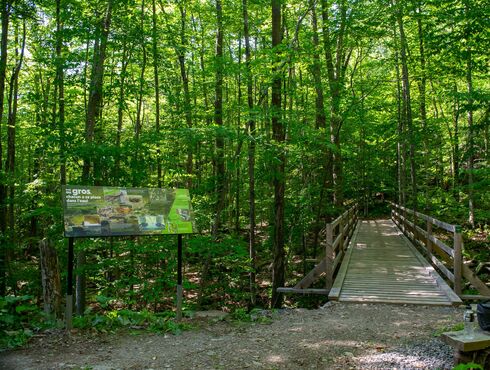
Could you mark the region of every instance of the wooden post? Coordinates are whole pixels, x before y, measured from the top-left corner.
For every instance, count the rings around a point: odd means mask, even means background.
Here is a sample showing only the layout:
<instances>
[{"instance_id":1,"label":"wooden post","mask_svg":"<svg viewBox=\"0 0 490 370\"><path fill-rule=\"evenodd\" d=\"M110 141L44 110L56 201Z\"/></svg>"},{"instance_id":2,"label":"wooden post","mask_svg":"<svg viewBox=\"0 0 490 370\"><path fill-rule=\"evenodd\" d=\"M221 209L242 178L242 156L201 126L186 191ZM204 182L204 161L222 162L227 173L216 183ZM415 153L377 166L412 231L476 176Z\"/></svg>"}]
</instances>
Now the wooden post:
<instances>
[{"instance_id":1,"label":"wooden post","mask_svg":"<svg viewBox=\"0 0 490 370\"><path fill-rule=\"evenodd\" d=\"M341 217L339 225L339 233L340 237L338 249L338 253L341 253L344 249L344 243L345 237L344 230L345 222L344 217Z\"/></svg>"},{"instance_id":2,"label":"wooden post","mask_svg":"<svg viewBox=\"0 0 490 370\"><path fill-rule=\"evenodd\" d=\"M182 234L178 234L177 237L178 237L177 242L178 240L178 250L177 283L177 292L176 313L176 320L179 321L182 319L182 298L183 294L182 279Z\"/></svg>"},{"instance_id":3,"label":"wooden post","mask_svg":"<svg viewBox=\"0 0 490 370\"><path fill-rule=\"evenodd\" d=\"M73 271L74 249L74 238L70 237L68 241L68 253L67 280L66 303L65 318L65 322L66 330L72 330L73 302Z\"/></svg>"},{"instance_id":4,"label":"wooden post","mask_svg":"<svg viewBox=\"0 0 490 370\"><path fill-rule=\"evenodd\" d=\"M325 256L326 262L326 289L330 290L333 284L333 262L334 260L332 247L333 241L333 231L332 224L330 223L326 225L326 252Z\"/></svg>"},{"instance_id":5,"label":"wooden post","mask_svg":"<svg viewBox=\"0 0 490 370\"><path fill-rule=\"evenodd\" d=\"M403 218L401 222L402 226L402 230L405 235L406 235L406 212L404 208L403 210L400 211L402 211L401 215Z\"/></svg>"},{"instance_id":6,"label":"wooden post","mask_svg":"<svg viewBox=\"0 0 490 370\"><path fill-rule=\"evenodd\" d=\"M454 237L454 290L457 295L462 295L462 263L463 265L462 250L463 246L462 243L461 226L455 226Z\"/></svg>"},{"instance_id":7,"label":"wooden post","mask_svg":"<svg viewBox=\"0 0 490 370\"><path fill-rule=\"evenodd\" d=\"M430 259L432 259L432 242L430 239L432 236L432 223L429 221L427 221L427 233L426 246L429 258Z\"/></svg>"}]
</instances>

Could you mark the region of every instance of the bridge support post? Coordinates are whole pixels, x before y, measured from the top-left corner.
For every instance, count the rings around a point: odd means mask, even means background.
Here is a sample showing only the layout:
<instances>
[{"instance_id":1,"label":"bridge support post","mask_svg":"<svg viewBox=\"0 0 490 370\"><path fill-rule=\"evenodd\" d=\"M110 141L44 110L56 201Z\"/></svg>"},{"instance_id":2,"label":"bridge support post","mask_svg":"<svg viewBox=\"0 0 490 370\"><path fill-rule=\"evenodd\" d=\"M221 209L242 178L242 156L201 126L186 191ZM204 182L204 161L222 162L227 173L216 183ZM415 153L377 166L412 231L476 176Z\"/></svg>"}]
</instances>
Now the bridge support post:
<instances>
[{"instance_id":1,"label":"bridge support post","mask_svg":"<svg viewBox=\"0 0 490 370\"><path fill-rule=\"evenodd\" d=\"M429 258L429 260L432 260L432 254L433 252L432 247L432 243L431 239L432 235L432 223L429 221L427 221L427 235L426 242L427 240L426 246Z\"/></svg>"},{"instance_id":2,"label":"bridge support post","mask_svg":"<svg viewBox=\"0 0 490 370\"><path fill-rule=\"evenodd\" d=\"M333 228L331 223L326 225L326 252L325 256L326 264L326 290L330 290L333 284L333 264L334 260L333 251L332 244L333 246Z\"/></svg>"},{"instance_id":3,"label":"bridge support post","mask_svg":"<svg viewBox=\"0 0 490 370\"><path fill-rule=\"evenodd\" d=\"M463 264L462 255L462 240L461 229L458 225L454 232L454 268L454 290L457 295L462 295L462 262Z\"/></svg>"}]
</instances>

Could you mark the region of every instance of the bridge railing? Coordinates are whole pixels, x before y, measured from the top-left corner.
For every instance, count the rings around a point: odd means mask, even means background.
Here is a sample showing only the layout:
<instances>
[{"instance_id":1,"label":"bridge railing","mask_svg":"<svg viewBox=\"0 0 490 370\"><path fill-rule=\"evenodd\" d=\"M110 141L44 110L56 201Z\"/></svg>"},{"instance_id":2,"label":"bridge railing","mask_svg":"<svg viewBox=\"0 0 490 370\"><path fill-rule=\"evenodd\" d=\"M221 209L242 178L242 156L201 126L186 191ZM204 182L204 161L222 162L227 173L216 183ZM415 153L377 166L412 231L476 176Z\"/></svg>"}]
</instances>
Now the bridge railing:
<instances>
[{"instance_id":1,"label":"bridge railing","mask_svg":"<svg viewBox=\"0 0 490 370\"><path fill-rule=\"evenodd\" d=\"M327 225L321 232L322 244L325 244L325 255L308 274L293 287L281 287L277 288L277 292L288 293L311 294L320 294L327 295L332 287L335 273L341 263L349 242L353 234L358 217L358 204L353 204L343 214ZM309 288L312 284L325 274L326 278L326 284L325 289L321 289Z\"/></svg>"},{"instance_id":2,"label":"bridge railing","mask_svg":"<svg viewBox=\"0 0 490 370\"><path fill-rule=\"evenodd\" d=\"M470 268L464 264L463 257L463 243L461 231L461 226L450 224L394 203L389 202L392 208L391 215L394 222L412 242L422 248L428 258L452 284L454 292L461 297L466 298L470 298L462 295L462 278L465 277L483 296L490 296L490 289L479 279L476 276ZM435 226L452 233L452 247L446 244L435 236L433 232L433 226ZM417 225L421 221L425 221L426 228L424 229Z\"/></svg>"},{"instance_id":3,"label":"bridge railing","mask_svg":"<svg viewBox=\"0 0 490 370\"><path fill-rule=\"evenodd\" d=\"M358 204L355 203L341 215L332 222L327 224L324 232L325 238L326 278L326 288L330 289L333 283L335 272L340 265L345 254L347 247L355 228L358 218Z\"/></svg>"}]
</instances>

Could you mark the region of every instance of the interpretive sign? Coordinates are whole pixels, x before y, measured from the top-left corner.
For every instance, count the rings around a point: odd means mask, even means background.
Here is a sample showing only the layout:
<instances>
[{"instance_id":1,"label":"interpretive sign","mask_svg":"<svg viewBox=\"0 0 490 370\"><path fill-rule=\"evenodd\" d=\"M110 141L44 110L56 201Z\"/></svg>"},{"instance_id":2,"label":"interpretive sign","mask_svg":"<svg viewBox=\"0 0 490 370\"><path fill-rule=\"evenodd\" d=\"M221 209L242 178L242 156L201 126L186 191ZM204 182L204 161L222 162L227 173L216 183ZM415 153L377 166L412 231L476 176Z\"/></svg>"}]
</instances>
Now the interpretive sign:
<instances>
[{"instance_id":1,"label":"interpretive sign","mask_svg":"<svg viewBox=\"0 0 490 370\"><path fill-rule=\"evenodd\" d=\"M195 233L195 226L189 191L184 189L137 188L115 187L100 187L68 185L62 187L62 196L64 212L64 219L65 237L84 237L107 236L136 235L185 234Z\"/></svg>"}]
</instances>

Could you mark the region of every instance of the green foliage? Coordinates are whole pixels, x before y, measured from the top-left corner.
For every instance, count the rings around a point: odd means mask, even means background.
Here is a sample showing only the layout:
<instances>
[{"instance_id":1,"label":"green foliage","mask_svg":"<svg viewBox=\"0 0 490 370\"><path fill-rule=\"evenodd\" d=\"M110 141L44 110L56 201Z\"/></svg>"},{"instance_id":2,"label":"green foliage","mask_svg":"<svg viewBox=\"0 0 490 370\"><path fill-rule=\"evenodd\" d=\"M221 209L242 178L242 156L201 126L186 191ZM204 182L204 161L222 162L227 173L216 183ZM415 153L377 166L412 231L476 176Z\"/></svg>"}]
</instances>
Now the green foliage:
<instances>
[{"instance_id":1,"label":"green foliage","mask_svg":"<svg viewBox=\"0 0 490 370\"><path fill-rule=\"evenodd\" d=\"M262 324L269 324L273 322L274 311L269 311L256 308L249 311L244 308L236 308L230 315L231 319L239 323L250 323L252 322Z\"/></svg>"},{"instance_id":2,"label":"green foliage","mask_svg":"<svg viewBox=\"0 0 490 370\"><path fill-rule=\"evenodd\" d=\"M247 285L248 287L248 273L250 270L250 262L246 243L240 238L229 235L223 235L220 241L214 240L212 236L199 235L188 240L187 256L189 262L194 263L200 266L200 270L206 269L206 283L202 292L203 300L202 305L206 307L215 307L218 301L220 306L233 306L242 302L246 302L248 298Z\"/></svg>"},{"instance_id":3,"label":"green foliage","mask_svg":"<svg viewBox=\"0 0 490 370\"><path fill-rule=\"evenodd\" d=\"M135 311L125 309L121 310L104 311L103 313L94 313L89 310L82 316L75 317L73 321L73 327L80 329L93 329L101 333L112 332L122 329L139 330L145 330L158 333L170 332L174 334L178 334L183 330L189 329L191 326L186 323L179 323L174 320L174 312L153 313L147 310Z\"/></svg>"},{"instance_id":4,"label":"green foliage","mask_svg":"<svg viewBox=\"0 0 490 370\"><path fill-rule=\"evenodd\" d=\"M0 350L7 348L13 348L25 345L35 332L52 324L48 321L46 321L43 313L39 309L34 301L32 296L6 296L0 298Z\"/></svg>"},{"instance_id":5,"label":"green foliage","mask_svg":"<svg viewBox=\"0 0 490 370\"><path fill-rule=\"evenodd\" d=\"M101 104L92 141L87 140L86 116L94 65L94 47L100 44L98 28L107 2L68 1L60 12L62 31L56 31L56 1L15 2L7 36L7 75L1 140L5 154L9 151L8 131L15 128L15 169L11 172L0 171L0 185L13 185L13 193L0 200L4 220L0 261L9 261L0 269L6 276L7 294L41 297L38 242L47 236L55 245L65 288L66 250L60 204L61 165L66 164L67 183L124 186L190 187L199 234L185 239L184 256L186 306L241 308L249 304L250 261L247 242L249 227L249 150L254 146L257 276L265 282L258 293L263 297L269 296L274 223L273 164L277 163L279 148L285 155L285 236L288 262L319 253L320 243L313 244L315 234L342 209L333 204L333 181L332 154L342 156L342 171L334 176L342 185L344 200L357 200L368 208L368 217L385 217L386 209L378 198L397 199L399 163L407 190L410 180L408 152L414 152L419 209L444 221L465 226L465 256L479 264L490 261L488 245L490 210L488 132L489 103L488 54L490 39L486 30L486 3L482 1L443 0L406 4L403 18L410 56L408 64L413 133L410 139L401 120L400 42L392 8L381 2L327 2L328 24L323 24L322 2L310 2L317 12L319 45L313 43L312 9L305 1L289 0L284 5L283 43L278 47L284 55L281 119L288 137L280 148L273 144L271 121L271 24L265 1L248 1L252 47L249 73L244 55L242 2L232 1L224 3L224 63L218 63L215 55L216 19L211 2L193 0L176 2L156 2L156 51L154 55L151 2L145 2L144 17L133 1L114 1L104 72ZM176 239L160 237L76 240L76 251L86 250L87 264L75 272L86 274L88 303L111 312L119 309L162 311L174 306L176 278ZM331 46L335 59L350 58L334 73L339 79L339 133L330 132L333 97L323 35L330 26L332 40L344 29L343 41ZM14 127L7 128L8 89L19 51L22 22L28 30L26 44L29 54L19 74L18 110ZM217 213L217 137L225 139L223 156L226 193L218 239L209 236ZM216 68L223 68L223 126L213 125ZM322 91L326 127L317 127L318 89ZM476 229L467 228L470 189L474 197ZM247 76L252 75L253 110L248 108ZM60 96L56 67L63 66L63 100ZM316 86L311 69L319 63L321 86ZM422 119L422 81L426 81L425 96L426 121ZM315 301L301 296L293 303L311 307ZM82 179L84 158L91 163L88 179ZM61 56L57 56L56 39L62 37ZM473 91L468 92L468 72L472 72ZM425 65L420 61L420 45L425 46ZM189 103L185 100L184 82L189 82ZM141 129L136 138L136 119L141 114ZM252 118L257 130L251 134L247 125ZM347 21L343 26L341 7L346 6ZM63 126L60 115L61 101L65 103ZM405 151L405 162L398 159L398 150ZM292 263L286 269L291 276L296 272ZM468 169L468 158L474 158L474 169ZM473 112L473 126L470 132L468 116ZM469 174L474 178L471 190L468 185ZM337 133L340 146L331 142ZM35 313L14 313L21 318ZM157 86L159 100L157 129ZM108 326L117 325L105 317ZM406 145L413 140L413 150Z\"/></svg>"},{"instance_id":6,"label":"green foliage","mask_svg":"<svg viewBox=\"0 0 490 370\"><path fill-rule=\"evenodd\" d=\"M447 332L455 331L459 331L464 329L464 323L457 323L459 324L454 324L456 325L442 327L436 330L433 334L434 337L439 337L442 333Z\"/></svg>"},{"instance_id":7,"label":"green foliage","mask_svg":"<svg viewBox=\"0 0 490 370\"><path fill-rule=\"evenodd\" d=\"M473 363L467 363L463 364L460 364L454 367L453 370L484 370L484 369L481 365Z\"/></svg>"}]
</instances>

